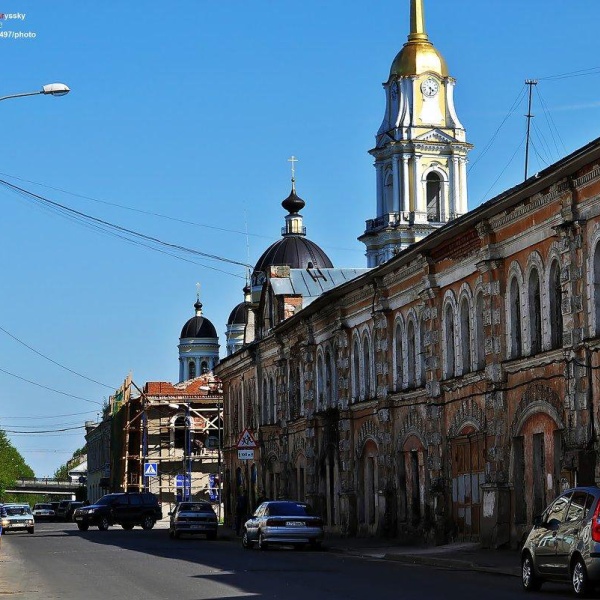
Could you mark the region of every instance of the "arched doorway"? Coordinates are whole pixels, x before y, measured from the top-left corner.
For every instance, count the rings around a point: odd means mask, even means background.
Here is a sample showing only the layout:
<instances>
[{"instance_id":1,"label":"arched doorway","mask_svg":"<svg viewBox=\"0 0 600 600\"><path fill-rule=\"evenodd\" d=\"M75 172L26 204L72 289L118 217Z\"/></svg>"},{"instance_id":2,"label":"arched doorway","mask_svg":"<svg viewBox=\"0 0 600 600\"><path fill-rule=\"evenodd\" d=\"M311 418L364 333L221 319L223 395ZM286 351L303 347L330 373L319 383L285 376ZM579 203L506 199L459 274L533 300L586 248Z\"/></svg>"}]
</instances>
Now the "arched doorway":
<instances>
[{"instance_id":1,"label":"arched doorway","mask_svg":"<svg viewBox=\"0 0 600 600\"><path fill-rule=\"evenodd\" d=\"M373 534L377 531L378 511L378 498L377 494L378 486L378 467L377 463L378 455L378 447L372 439L368 439L365 444L359 462L358 485L359 494L358 501L358 514L359 526L364 533Z\"/></svg>"},{"instance_id":2,"label":"arched doorway","mask_svg":"<svg viewBox=\"0 0 600 600\"><path fill-rule=\"evenodd\" d=\"M451 440L452 482L452 514L458 537L464 540L476 540L480 532L481 486L485 481L485 437L470 424L461 429L458 436Z\"/></svg>"}]
</instances>

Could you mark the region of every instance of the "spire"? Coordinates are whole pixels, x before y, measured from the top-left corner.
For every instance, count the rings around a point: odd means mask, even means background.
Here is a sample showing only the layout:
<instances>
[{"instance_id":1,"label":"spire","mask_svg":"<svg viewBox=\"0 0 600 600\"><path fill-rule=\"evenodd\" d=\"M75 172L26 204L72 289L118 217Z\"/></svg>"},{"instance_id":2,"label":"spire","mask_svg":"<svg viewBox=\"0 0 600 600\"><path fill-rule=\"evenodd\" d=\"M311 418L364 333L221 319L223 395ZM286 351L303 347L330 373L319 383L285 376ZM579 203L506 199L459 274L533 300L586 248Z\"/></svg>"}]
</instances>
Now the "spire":
<instances>
[{"instance_id":1,"label":"spire","mask_svg":"<svg viewBox=\"0 0 600 600\"><path fill-rule=\"evenodd\" d=\"M195 311L195 315L198 316L202 316L202 304L200 301L200 283L196 284L197 295L197 299L195 304L194 305Z\"/></svg>"},{"instance_id":2,"label":"spire","mask_svg":"<svg viewBox=\"0 0 600 600\"><path fill-rule=\"evenodd\" d=\"M414 41L429 40L425 29L425 18L423 0L411 0L410 27L410 33L408 37L409 41Z\"/></svg>"}]
</instances>

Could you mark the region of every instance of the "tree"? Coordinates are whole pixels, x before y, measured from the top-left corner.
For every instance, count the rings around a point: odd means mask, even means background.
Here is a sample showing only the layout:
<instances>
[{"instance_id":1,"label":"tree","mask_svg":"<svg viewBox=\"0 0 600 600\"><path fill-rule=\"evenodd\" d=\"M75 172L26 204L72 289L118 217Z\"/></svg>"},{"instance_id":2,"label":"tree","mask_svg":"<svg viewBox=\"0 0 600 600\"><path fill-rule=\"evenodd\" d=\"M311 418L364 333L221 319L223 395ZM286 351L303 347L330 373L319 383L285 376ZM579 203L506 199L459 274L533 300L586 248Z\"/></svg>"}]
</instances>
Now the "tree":
<instances>
[{"instance_id":1,"label":"tree","mask_svg":"<svg viewBox=\"0 0 600 600\"><path fill-rule=\"evenodd\" d=\"M54 474L54 478L60 480L64 480L68 479L68 474L69 470L73 468L73 466L78 464L81 462L80 458L86 455L87 451L86 445L83 447L75 450L71 458L64 464L57 469Z\"/></svg>"},{"instance_id":2,"label":"tree","mask_svg":"<svg viewBox=\"0 0 600 600\"><path fill-rule=\"evenodd\" d=\"M12 444L3 430L0 430L0 500L5 501L7 500L5 489L14 486L17 479L24 478L34 478L34 473L30 466L26 464L25 460Z\"/></svg>"}]
</instances>

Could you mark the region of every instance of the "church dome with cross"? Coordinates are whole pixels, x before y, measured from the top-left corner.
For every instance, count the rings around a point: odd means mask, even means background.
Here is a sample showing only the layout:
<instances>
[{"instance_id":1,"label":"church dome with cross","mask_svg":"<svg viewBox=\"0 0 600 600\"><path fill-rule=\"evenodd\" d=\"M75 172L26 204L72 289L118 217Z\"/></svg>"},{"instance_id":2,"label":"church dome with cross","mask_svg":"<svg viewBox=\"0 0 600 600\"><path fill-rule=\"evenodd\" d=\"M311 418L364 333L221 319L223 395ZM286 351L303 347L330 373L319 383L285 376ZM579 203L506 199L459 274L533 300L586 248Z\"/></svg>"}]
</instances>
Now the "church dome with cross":
<instances>
[{"instance_id":1,"label":"church dome with cross","mask_svg":"<svg viewBox=\"0 0 600 600\"><path fill-rule=\"evenodd\" d=\"M290 194L281 204L288 213L285 217L285 225L282 230L282 239L275 242L265 250L255 265L252 277L252 288L261 287L265 280L264 275L271 266L288 266L295 269L318 268L333 268L333 264L325 252L315 243L306 237L306 229L303 224L303 218L299 211L305 207L305 201L297 195L294 170L293 166L297 159L293 156L290 160L292 164L292 188Z\"/></svg>"},{"instance_id":2,"label":"church dome with cross","mask_svg":"<svg viewBox=\"0 0 600 600\"><path fill-rule=\"evenodd\" d=\"M179 382L186 381L212 371L219 361L219 344L217 332L212 322L202 315L202 303L200 303L199 295L194 305L195 315L186 322L181 330L179 347Z\"/></svg>"}]
</instances>

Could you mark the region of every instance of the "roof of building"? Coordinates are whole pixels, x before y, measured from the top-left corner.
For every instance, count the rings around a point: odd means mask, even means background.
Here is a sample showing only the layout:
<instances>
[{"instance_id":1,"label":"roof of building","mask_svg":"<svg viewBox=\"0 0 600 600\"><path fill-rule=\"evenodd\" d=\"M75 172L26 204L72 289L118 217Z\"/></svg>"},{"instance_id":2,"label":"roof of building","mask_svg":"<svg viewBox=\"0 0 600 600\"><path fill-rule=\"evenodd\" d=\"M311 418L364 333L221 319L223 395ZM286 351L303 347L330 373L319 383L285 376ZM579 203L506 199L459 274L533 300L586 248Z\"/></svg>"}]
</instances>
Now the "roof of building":
<instances>
[{"instance_id":1,"label":"roof of building","mask_svg":"<svg viewBox=\"0 0 600 600\"><path fill-rule=\"evenodd\" d=\"M349 268L341 269L328 268L324 269L291 269L288 277L271 277L270 284L275 295L302 296L302 308L306 307L314 300L322 294L371 270L367 268Z\"/></svg>"},{"instance_id":2,"label":"roof of building","mask_svg":"<svg viewBox=\"0 0 600 600\"><path fill-rule=\"evenodd\" d=\"M305 237L299 236L286 236L271 245L258 260L254 268L255 271L266 271L270 266L281 265L286 265L293 269L304 269L312 267L327 268L333 268L333 264L323 250L316 244Z\"/></svg>"},{"instance_id":3,"label":"roof of building","mask_svg":"<svg viewBox=\"0 0 600 600\"><path fill-rule=\"evenodd\" d=\"M164 381L146 382L144 389L144 394L151 396L211 396L220 392L220 387L221 383L219 378L215 377L211 374L204 374L198 377L176 384Z\"/></svg>"},{"instance_id":4,"label":"roof of building","mask_svg":"<svg viewBox=\"0 0 600 600\"><path fill-rule=\"evenodd\" d=\"M202 305L198 299L194 306L196 312L195 316L189 319L182 328L180 338L218 338L216 330L211 321L202 316Z\"/></svg>"},{"instance_id":5,"label":"roof of building","mask_svg":"<svg viewBox=\"0 0 600 600\"><path fill-rule=\"evenodd\" d=\"M246 302L241 302L232 310L227 321L227 325L246 324Z\"/></svg>"}]
</instances>

